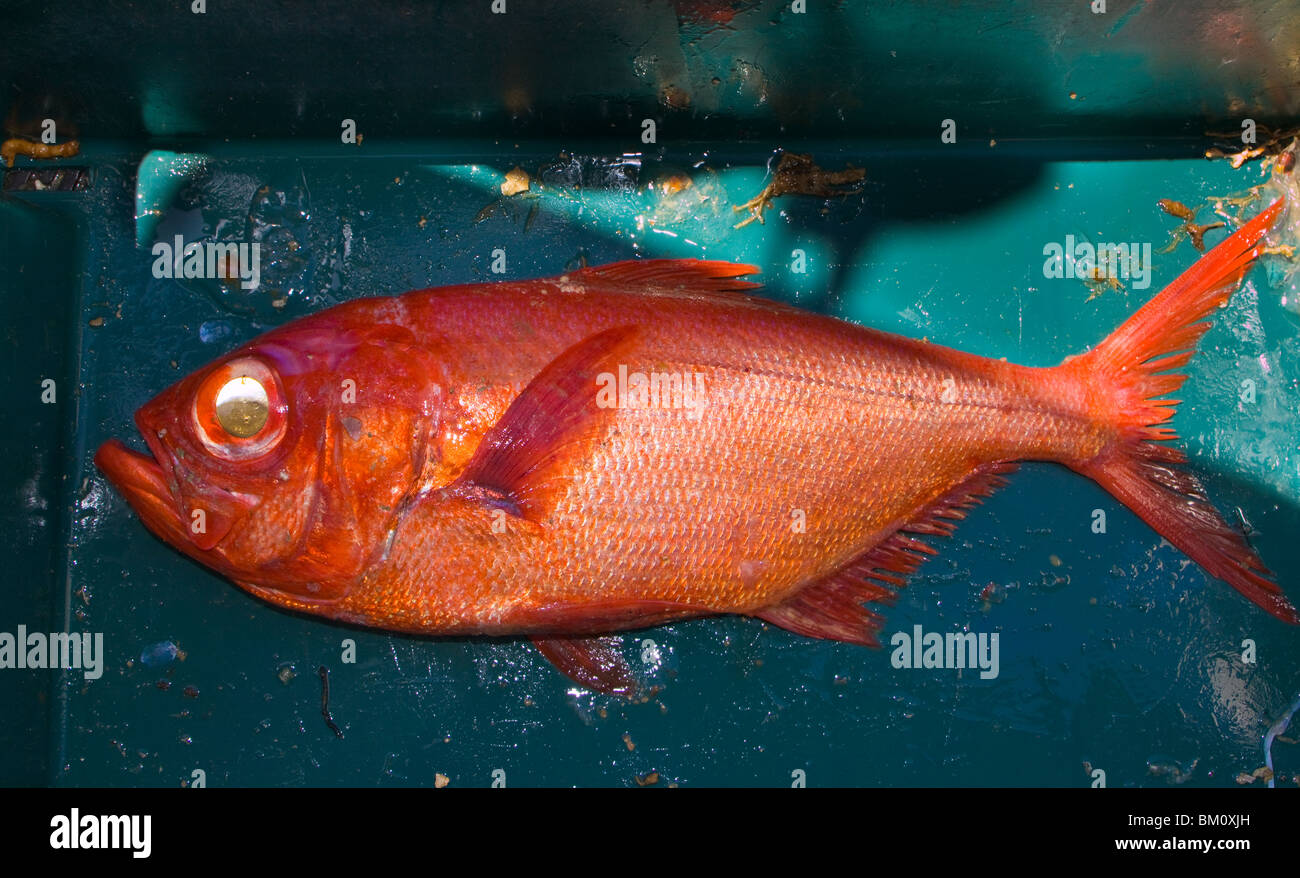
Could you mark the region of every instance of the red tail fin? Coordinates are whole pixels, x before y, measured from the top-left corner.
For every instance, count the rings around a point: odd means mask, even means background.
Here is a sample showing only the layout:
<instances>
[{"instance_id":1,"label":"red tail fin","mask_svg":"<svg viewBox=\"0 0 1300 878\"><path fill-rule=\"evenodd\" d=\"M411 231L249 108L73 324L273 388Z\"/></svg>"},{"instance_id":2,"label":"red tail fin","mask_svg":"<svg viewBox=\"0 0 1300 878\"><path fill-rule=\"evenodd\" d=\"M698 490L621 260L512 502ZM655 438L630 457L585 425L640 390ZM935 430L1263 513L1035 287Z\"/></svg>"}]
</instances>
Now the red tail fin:
<instances>
[{"instance_id":1,"label":"red tail fin","mask_svg":"<svg viewBox=\"0 0 1300 878\"><path fill-rule=\"evenodd\" d=\"M1177 438L1173 430L1165 426L1179 400L1159 398L1180 388L1187 376L1170 372L1186 365L1210 323L1206 318L1228 300L1261 251L1263 238L1285 204L1281 198L1189 268L1088 354L1066 362L1089 384L1112 394L1110 416L1119 430L1120 440L1092 460L1073 464L1075 469L1097 481L1165 538L1215 576L1226 581L1248 599L1283 621L1300 625L1300 617L1244 538L1227 524L1210 503L1198 478L1176 467L1186 459L1179 450L1152 442Z\"/></svg>"}]
</instances>

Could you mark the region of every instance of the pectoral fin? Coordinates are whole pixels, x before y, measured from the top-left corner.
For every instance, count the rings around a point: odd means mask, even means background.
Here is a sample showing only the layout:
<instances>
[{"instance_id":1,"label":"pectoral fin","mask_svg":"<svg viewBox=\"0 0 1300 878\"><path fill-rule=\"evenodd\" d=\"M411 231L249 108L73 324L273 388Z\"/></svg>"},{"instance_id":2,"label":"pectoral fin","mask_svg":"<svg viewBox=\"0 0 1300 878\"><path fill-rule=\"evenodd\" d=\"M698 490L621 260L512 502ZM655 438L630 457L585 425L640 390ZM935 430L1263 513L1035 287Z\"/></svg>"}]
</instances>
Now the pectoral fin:
<instances>
[{"instance_id":1,"label":"pectoral fin","mask_svg":"<svg viewBox=\"0 0 1300 878\"><path fill-rule=\"evenodd\" d=\"M507 409L499 422L485 435L465 471L451 491L459 495L482 498L511 513L535 522L549 513L552 496L572 473L571 460L584 458L592 445L603 438L612 409L598 407L598 375L616 370L618 359L636 333L636 327L614 327L589 337L567 349L541 371Z\"/></svg>"}]
</instances>

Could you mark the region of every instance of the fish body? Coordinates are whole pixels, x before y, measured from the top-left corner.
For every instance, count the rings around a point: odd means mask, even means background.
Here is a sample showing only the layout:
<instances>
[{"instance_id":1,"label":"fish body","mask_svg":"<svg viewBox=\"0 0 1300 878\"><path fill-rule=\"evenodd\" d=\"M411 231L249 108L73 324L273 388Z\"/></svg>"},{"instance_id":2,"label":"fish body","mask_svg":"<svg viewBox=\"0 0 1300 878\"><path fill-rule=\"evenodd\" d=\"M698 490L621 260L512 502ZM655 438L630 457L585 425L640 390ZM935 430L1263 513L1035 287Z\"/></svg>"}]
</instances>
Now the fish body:
<instances>
[{"instance_id":1,"label":"fish body","mask_svg":"<svg viewBox=\"0 0 1300 878\"><path fill-rule=\"evenodd\" d=\"M136 420L153 456L138 454L111 440L95 460L155 534L268 602L324 617L414 634L528 635L575 680L615 692L629 689L628 672L600 634L724 612L756 616L801 634L874 645L886 606L943 534L1022 460L1056 461L1098 481L1178 547L1275 616L1295 623L1294 610L1244 540L1223 522L1169 441L1173 391L1211 312L1227 300L1257 254L1280 201L1212 251L1095 349L1053 368L1028 368L876 331L753 297L749 266L682 259L618 263L542 280L450 287L350 302L274 330L185 378L138 410ZM232 384L251 380L267 392L265 422L251 435L231 435L217 400Z\"/></svg>"}]
</instances>

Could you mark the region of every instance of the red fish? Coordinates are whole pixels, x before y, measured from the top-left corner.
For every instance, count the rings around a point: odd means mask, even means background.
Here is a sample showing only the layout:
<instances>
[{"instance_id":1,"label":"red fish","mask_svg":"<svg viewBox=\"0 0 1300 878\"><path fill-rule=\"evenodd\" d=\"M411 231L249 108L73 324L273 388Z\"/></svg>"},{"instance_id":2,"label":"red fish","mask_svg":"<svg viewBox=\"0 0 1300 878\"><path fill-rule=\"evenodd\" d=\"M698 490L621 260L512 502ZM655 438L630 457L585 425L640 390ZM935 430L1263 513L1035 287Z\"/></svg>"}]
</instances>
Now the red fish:
<instances>
[{"instance_id":1,"label":"red fish","mask_svg":"<svg viewBox=\"0 0 1300 878\"><path fill-rule=\"evenodd\" d=\"M185 378L139 409L135 419L151 454L138 454L114 439L98 449L96 463L154 534L263 599L297 611L406 633L530 636L558 667L588 687L626 692L636 684L608 633L722 612L754 616L803 635L875 646L886 606L943 536L1021 460L1055 461L1095 480L1205 569L1281 620L1297 624L1297 613L1243 537L1225 523L1171 441L1175 392L1201 335L1249 269L1283 203L1281 199L1203 257L1096 347L1053 368L1029 368L875 331L746 295L752 266L685 260L628 261L540 280L449 287L349 302L274 330Z\"/></svg>"}]
</instances>

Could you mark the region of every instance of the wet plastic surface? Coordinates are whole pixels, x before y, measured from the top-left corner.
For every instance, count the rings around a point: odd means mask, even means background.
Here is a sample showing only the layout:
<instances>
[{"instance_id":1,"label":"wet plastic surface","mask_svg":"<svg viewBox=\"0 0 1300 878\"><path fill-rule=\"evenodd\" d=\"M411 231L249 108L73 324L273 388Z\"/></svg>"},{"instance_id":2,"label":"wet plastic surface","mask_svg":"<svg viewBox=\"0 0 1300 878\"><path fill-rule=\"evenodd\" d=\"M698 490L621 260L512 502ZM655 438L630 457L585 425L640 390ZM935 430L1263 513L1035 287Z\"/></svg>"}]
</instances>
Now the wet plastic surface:
<instances>
[{"instance_id":1,"label":"wet plastic surface","mask_svg":"<svg viewBox=\"0 0 1300 878\"><path fill-rule=\"evenodd\" d=\"M1152 257L1149 288L1102 289L1044 275L1044 245L1077 240L1165 244L1177 223L1155 207L1161 197L1195 205L1263 183L1257 162L1238 170L1197 158L1200 134L1246 112L1277 119L1295 111L1294 59L1279 54L1296 22L1273 3L1134 5L1103 21L1079 13L1087 4L935 12L905 3L805 24L762 4L621 4L558 30L522 10L501 53L463 38L485 24L438 15L356 29L354 4L319 4L310 56L285 48L301 28L230 0L205 22L229 38L215 43L125 3L105 2L50 29L25 7L10 21L13 55L8 125L30 135L45 114L74 120L84 153L57 165L87 169L92 185L80 191L8 191L0 200L0 385L9 404L0 438L0 522L15 539L0 628L104 633L103 676L0 669L0 701L17 717L0 724L0 782L72 786L211 785L457 785L791 785L803 771L808 785L1089 785L1100 768L1109 786L1227 786L1265 762L1260 740L1300 692L1295 634L1193 564L1094 484L1052 465L1026 464L911 579L883 632L998 632L1000 674L892 668L889 651L804 639L751 619L703 619L626 635L627 655L665 689L647 704L582 693L524 642L402 637L293 615L265 605L153 539L90 463L96 446L113 436L139 447L133 411L173 381L268 328L343 300L453 283L528 278L635 256L707 257L759 264L770 298L991 357L1048 366L1097 342L1198 256L1188 242ZM1300 441L1300 328L1294 288L1277 261L1255 269L1200 345L1174 426L1219 509L1251 527L1251 541L1293 600L1300 599ZM190 239L261 242L263 288L242 293L216 281L154 278L152 242ZM811 153L825 169L866 168L863 193L843 199L786 197L744 229L732 209L760 192L776 147ZM499 198L501 176L517 164L546 186L536 197ZM110 38L116 21L140 29L142 50L124 61ZM339 117L361 116L362 146L337 144ZM1272 754L1278 772L1300 773L1300 753L1280 742ZM958 145L941 146L934 121L955 114L961 123ZM322 716L319 666L328 666L335 735ZM659 145L638 143L642 116L660 119ZM1205 57L1242 59L1207 75ZM496 248L506 251L505 275L490 272ZM56 401L42 403L43 380L55 381ZM587 50L583 66L553 65Z\"/></svg>"},{"instance_id":2,"label":"wet plastic surface","mask_svg":"<svg viewBox=\"0 0 1300 878\"><path fill-rule=\"evenodd\" d=\"M71 331L79 351L62 399L77 406L77 423L50 428L50 407L29 410L22 423L48 436L23 440L50 457L70 457L66 482L46 487L48 525L67 528L62 574L26 618L58 624L67 605L73 630L105 632L105 673L94 682L68 671L44 693L53 711L47 781L70 785L183 784L200 768L209 784L430 784L440 772L458 785L490 784L499 768L512 784L628 784L655 771L661 784L787 784L798 769L816 784L1089 784L1083 763L1106 770L1110 785L1162 785L1196 762L1185 783L1221 785L1262 763L1260 737L1300 684L1288 630L1212 580L1093 484L1051 465L1028 465L942 544L889 615L886 630L999 632L1000 675L988 681L969 671L893 669L889 652L803 639L752 620L714 618L628 634L629 655L648 658L664 691L647 705L579 692L523 642L423 639L341 627L266 607L152 538L89 462L95 446L113 435L137 443L131 413L164 386L266 328L348 297L490 279L491 250L505 249L511 279L639 255L724 257L761 265L769 297L994 357L1047 365L1094 343L1196 257L1189 244L1154 258L1149 289L1094 292L1084 281L1043 277L1044 243L1076 239L1165 242L1174 223L1154 206L1162 196L1193 204L1255 184L1260 171L1198 161L1062 163L971 158L958 187L931 155L855 155L828 146L813 151L824 167L868 167L864 195L840 200L782 198L759 224L736 230L731 209L763 188L763 155L734 163L698 154L664 155L664 168L690 170L699 184L663 197L651 161L638 169L638 189L545 187L537 199L516 196L483 215L504 172L518 163L538 175L558 154L523 150L463 164L436 153L348 160L210 151L156 215L156 239L221 237L229 226L263 235L264 289L245 294L215 282L155 279L148 247L136 247L138 205L156 199L147 173L135 190L137 155L88 155L96 183L88 192L34 194L6 208L37 212L65 236L16 253L24 272L53 271L50 283L78 303ZM1219 507L1248 519L1258 551L1288 586L1300 570L1291 535L1300 523L1300 467L1295 446L1297 324L1260 268L1217 321L1193 365L1177 424ZM339 740L321 718L318 665L331 668L331 712L346 736ZM790 271L792 250L807 252L808 274ZM1259 664L1240 662L1243 640L1255 640ZM70 250L85 262L78 271L55 271ZM340 662L344 638L356 641L356 664ZM685 194L711 201L688 210L670 203ZM1107 533L1092 533L1093 509L1107 512ZM1242 381L1255 381L1255 403L1241 401Z\"/></svg>"}]
</instances>

